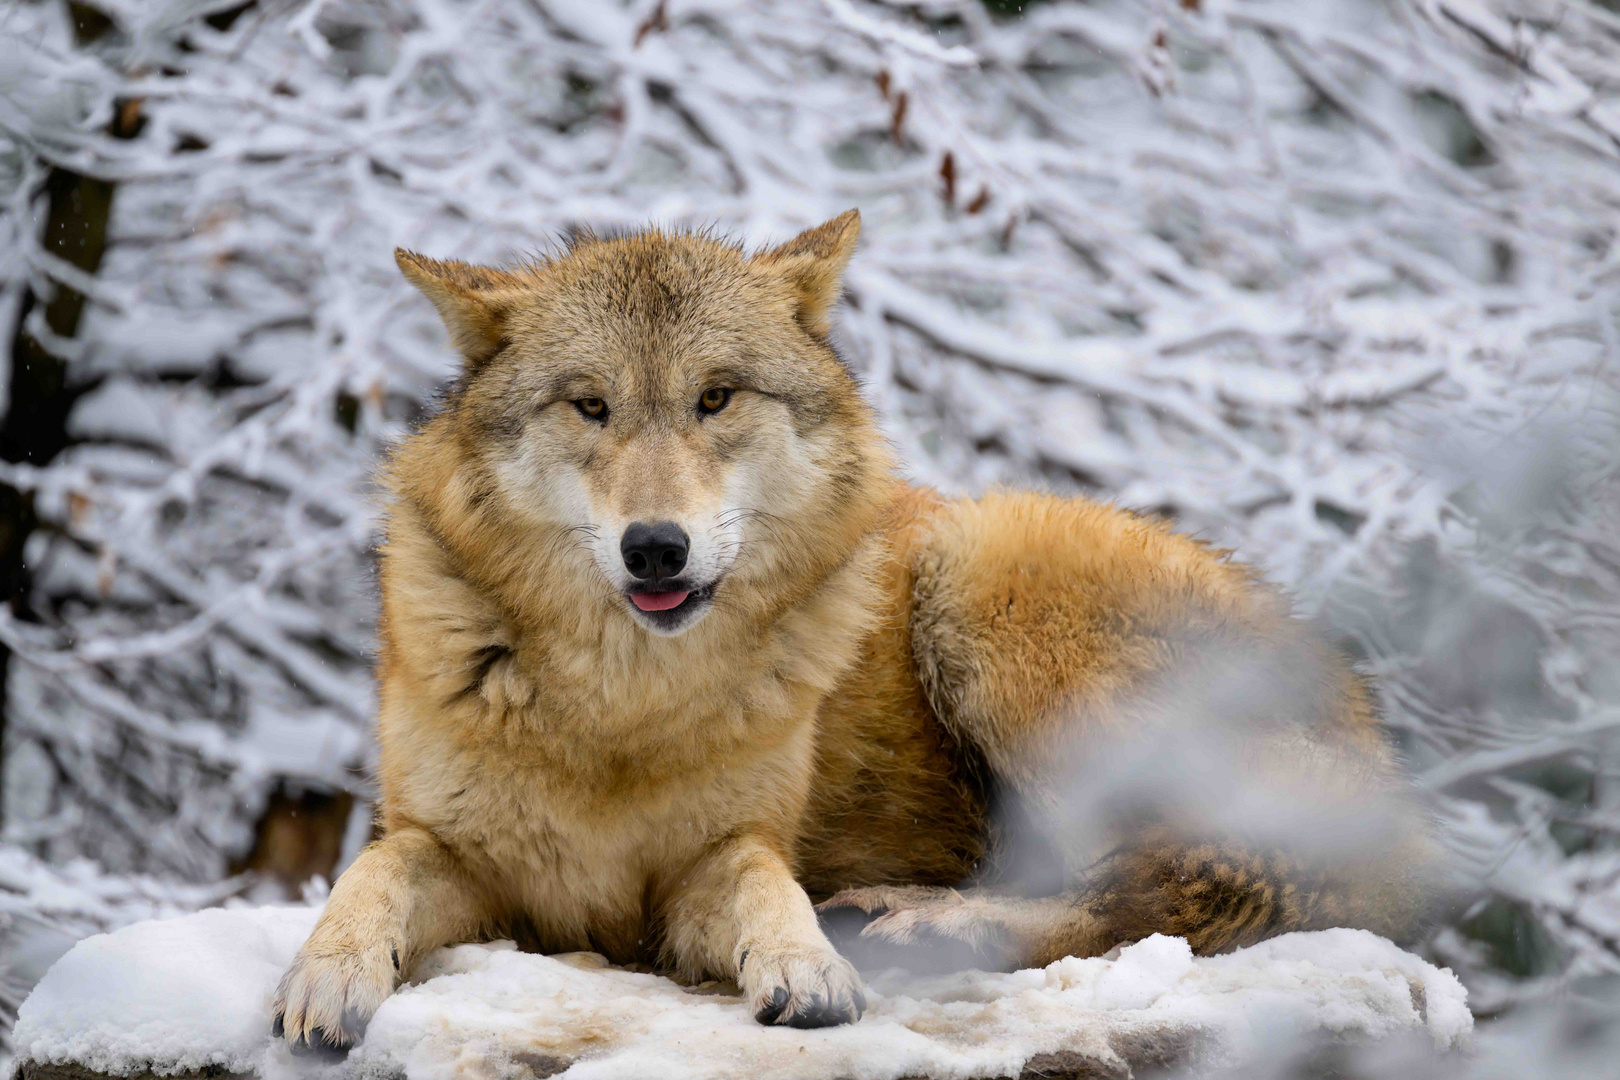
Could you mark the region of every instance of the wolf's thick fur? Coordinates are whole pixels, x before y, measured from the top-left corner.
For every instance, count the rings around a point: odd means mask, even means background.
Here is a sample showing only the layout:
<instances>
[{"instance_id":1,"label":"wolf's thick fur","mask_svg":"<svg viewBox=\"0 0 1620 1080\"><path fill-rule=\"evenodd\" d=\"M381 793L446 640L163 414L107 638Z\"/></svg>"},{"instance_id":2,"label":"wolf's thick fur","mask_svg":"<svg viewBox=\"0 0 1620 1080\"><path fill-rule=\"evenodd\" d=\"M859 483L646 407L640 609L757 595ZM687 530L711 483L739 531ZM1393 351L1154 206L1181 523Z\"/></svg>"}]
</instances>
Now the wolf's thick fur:
<instances>
[{"instance_id":1,"label":"wolf's thick fur","mask_svg":"<svg viewBox=\"0 0 1620 1080\"><path fill-rule=\"evenodd\" d=\"M1362 682L1243 567L1154 521L1084 501L1024 493L951 500L902 482L857 385L827 344L828 318L860 226L853 211L758 256L705 236L653 232L577 243L565 257L505 271L399 253L400 268L437 306L467 367L444 409L401 447L388 469L392 496L382 561L381 836L344 874L277 994L277 1024L295 1046L349 1043L418 957L444 943L507 934L543 951L594 949L619 962L650 960L687 977L736 979L764 1021L810 1026L854 1020L863 1008L859 977L822 935L811 896L885 913L868 930L904 940L924 931L997 945L1010 964L1097 953L1156 931L1186 935L1200 952L1220 951L1287 930L1347 924L1399 935L1417 918L1430 843L1421 815L1409 807ZM1065 790L1135 730L1161 730L1225 668L1229 648L1259 653L1270 686L1264 706L1218 704L1248 776L1285 778L1330 803L1394 800L1396 841L1322 857L1172 810L1120 815L1106 843L1064 845ZM991 809L1014 804L1054 836L1068 882L1044 895L950 887L993 879L1007 831ZM634 523L674 522L691 540L678 585L692 596L672 612L643 611L624 533Z\"/></svg>"}]
</instances>

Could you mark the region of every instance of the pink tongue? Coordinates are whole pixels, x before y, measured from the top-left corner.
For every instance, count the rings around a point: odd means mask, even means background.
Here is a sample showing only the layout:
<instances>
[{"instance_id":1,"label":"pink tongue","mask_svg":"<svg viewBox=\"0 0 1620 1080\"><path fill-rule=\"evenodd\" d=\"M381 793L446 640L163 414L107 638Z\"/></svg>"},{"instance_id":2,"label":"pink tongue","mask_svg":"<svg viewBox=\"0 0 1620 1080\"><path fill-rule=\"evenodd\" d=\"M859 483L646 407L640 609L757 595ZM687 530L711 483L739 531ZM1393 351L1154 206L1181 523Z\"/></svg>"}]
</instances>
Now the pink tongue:
<instances>
[{"instance_id":1,"label":"pink tongue","mask_svg":"<svg viewBox=\"0 0 1620 1080\"><path fill-rule=\"evenodd\" d=\"M680 605L688 597L689 592L682 591L678 592L652 593L630 593L631 600L641 611L659 611L671 609Z\"/></svg>"}]
</instances>

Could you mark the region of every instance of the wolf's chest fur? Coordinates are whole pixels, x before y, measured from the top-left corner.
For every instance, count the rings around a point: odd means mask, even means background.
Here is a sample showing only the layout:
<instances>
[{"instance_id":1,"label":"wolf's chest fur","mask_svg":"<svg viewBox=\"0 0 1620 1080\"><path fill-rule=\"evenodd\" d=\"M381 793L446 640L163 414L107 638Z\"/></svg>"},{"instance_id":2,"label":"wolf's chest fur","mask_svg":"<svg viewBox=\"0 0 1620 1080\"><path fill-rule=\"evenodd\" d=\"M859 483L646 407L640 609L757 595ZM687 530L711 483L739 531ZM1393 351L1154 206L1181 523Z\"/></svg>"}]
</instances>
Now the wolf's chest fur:
<instances>
[{"instance_id":1,"label":"wolf's chest fur","mask_svg":"<svg viewBox=\"0 0 1620 1080\"><path fill-rule=\"evenodd\" d=\"M801 725L722 763L707 762L659 775L642 761L602 752L591 768L570 768L570 759L447 741L428 754L418 756L399 779L400 811L429 828L486 882L495 908L506 913L511 923L496 928L548 951L592 949L622 961L646 958L651 911L673 875L750 816L749 808L764 796L803 787L812 753L810 731Z\"/></svg>"},{"instance_id":2,"label":"wolf's chest fur","mask_svg":"<svg viewBox=\"0 0 1620 1080\"><path fill-rule=\"evenodd\" d=\"M625 637L580 630L579 624L530 622L518 629L482 589L460 576L428 533L402 514L391 537L392 548L421 558L409 565L431 575L435 589L412 592L412 620L394 619L385 656L380 728L386 817L391 828L407 821L430 829L487 883L494 906L549 949L591 948L628 960L646 950L647 926L659 896L707 847L743 826L767 824L791 836L808 800L814 769L818 707L856 661L876 605L872 566L883 554L882 544L869 543L792 612L758 635L720 635L698 650L685 638L683 652L638 630Z\"/></svg>"}]
</instances>

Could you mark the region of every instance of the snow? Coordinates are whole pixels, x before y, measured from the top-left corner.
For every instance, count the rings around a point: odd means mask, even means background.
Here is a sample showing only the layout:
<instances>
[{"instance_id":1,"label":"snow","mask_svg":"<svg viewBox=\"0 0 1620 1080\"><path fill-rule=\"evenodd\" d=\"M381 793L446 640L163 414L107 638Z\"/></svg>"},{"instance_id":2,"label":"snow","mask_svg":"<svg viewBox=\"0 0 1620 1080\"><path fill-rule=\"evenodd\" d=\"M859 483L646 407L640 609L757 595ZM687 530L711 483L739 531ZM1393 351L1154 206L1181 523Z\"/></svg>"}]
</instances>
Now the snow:
<instances>
[{"instance_id":1,"label":"snow","mask_svg":"<svg viewBox=\"0 0 1620 1080\"><path fill-rule=\"evenodd\" d=\"M1194 958L1185 940L1156 935L1103 958L1067 958L1044 968L1007 973L965 972L919 979L895 970L869 976L869 1010L857 1025L816 1031L761 1027L729 985L681 986L660 976L615 968L593 953L547 956L519 953L511 942L456 946L429 956L379 1011L341 1072L429 1080L464 1075L481 1063L573 1061L570 1078L782 1077L798 1080L1015 1075L1032 1055L1066 1049L1117 1062L1115 1047L1146 1037L1195 1034L1236 1060L1294 1032L1363 1039L1420 1030L1441 1050L1467 1041L1474 1024L1457 978L1363 930L1287 934L1228 956ZM18 1059L83 1065L107 1073L193 1071L216 1065L273 1079L307 1074L309 1064L269 1037L269 1004L277 981L315 922L313 907L231 907L139 923L81 941L51 968L22 1006L14 1035Z\"/></svg>"},{"instance_id":2,"label":"snow","mask_svg":"<svg viewBox=\"0 0 1620 1080\"><path fill-rule=\"evenodd\" d=\"M158 1061L175 1070L197 1070L216 1063L239 1069L251 1067L254 1053L268 1041L267 1001L289 960L315 924L316 908L211 909L178 918L142 922L82 940L49 970L19 1012L19 1055L44 1061L73 1062L102 1072L126 1072L131 1063Z\"/></svg>"}]
</instances>

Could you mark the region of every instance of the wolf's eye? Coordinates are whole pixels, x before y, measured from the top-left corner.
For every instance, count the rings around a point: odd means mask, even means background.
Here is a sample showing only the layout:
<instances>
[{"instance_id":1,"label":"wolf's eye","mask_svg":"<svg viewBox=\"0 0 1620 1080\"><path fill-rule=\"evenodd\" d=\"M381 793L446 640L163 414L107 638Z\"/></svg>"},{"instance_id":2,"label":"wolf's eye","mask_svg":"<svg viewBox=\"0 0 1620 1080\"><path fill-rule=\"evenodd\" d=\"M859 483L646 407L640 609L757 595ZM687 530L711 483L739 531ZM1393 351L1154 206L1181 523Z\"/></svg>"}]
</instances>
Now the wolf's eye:
<instances>
[{"instance_id":1,"label":"wolf's eye","mask_svg":"<svg viewBox=\"0 0 1620 1080\"><path fill-rule=\"evenodd\" d=\"M585 398L574 401L575 406L583 416L594 421L605 422L608 414L607 404L601 398Z\"/></svg>"},{"instance_id":2,"label":"wolf's eye","mask_svg":"<svg viewBox=\"0 0 1620 1080\"><path fill-rule=\"evenodd\" d=\"M712 388L707 390L700 396L697 408L700 415L708 415L718 412L727 405L732 395L732 390L728 388Z\"/></svg>"}]
</instances>

